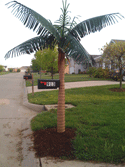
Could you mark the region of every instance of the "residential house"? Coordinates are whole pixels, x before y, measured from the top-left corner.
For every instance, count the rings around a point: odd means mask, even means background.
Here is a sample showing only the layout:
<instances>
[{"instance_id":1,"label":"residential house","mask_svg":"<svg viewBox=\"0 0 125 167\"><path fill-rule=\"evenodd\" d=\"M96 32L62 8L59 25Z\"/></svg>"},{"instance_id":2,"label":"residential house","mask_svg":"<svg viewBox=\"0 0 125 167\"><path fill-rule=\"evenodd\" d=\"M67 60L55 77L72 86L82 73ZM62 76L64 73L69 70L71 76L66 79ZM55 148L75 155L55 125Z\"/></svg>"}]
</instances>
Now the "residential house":
<instances>
[{"instance_id":1,"label":"residential house","mask_svg":"<svg viewBox=\"0 0 125 167\"><path fill-rule=\"evenodd\" d=\"M82 62L78 64L79 63L75 62L73 58L70 58L69 61L70 61L69 66L69 74L74 74L72 73L77 74L78 74L78 73L87 71L89 65L90 68L92 63L95 67L100 67L101 65L101 61L100 63L101 59L101 56L103 55L90 55L90 60L89 64L83 64L83 62Z\"/></svg>"},{"instance_id":2,"label":"residential house","mask_svg":"<svg viewBox=\"0 0 125 167\"><path fill-rule=\"evenodd\" d=\"M24 72L28 70L29 67L32 72L32 70L31 66L23 66L20 68L21 72Z\"/></svg>"},{"instance_id":3,"label":"residential house","mask_svg":"<svg viewBox=\"0 0 125 167\"><path fill-rule=\"evenodd\" d=\"M69 64L66 64L65 70L65 74L69 74Z\"/></svg>"},{"instance_id":4,"label":"residential house","mask_svg":"<svg viewBox=\"0 0 125 167\"><path fill-rule=\"evenodd\" d=\"M93 63L92 63L94 67L99 68L99 67L103 67L104 69L104 64L102 64L102 55L90 55L93 59Z\"/></svg>"},{"instance_id":5,"label":"residential house","mask_svg":"<svg viewBox=\"0 0 125 167\"><path fill-rule=\"evenodd\" d=\"M8 72L9 71L12 69L12 72L17 72L18 68L12 68L8 68Z\"/></svg>"},{"instance_id":6,"label":"residential house","mask_svg":"<svg viewBox=\"0 0 125 167\"><path fill-rule=\"evenodd\" d=\"M70 58L69 61L70 61L69 66L69 74L74 74L72 73L77 74L81 71L81 72L85 71L85 69L82 63L82 62L79 64L75 62L73 58Z\"/></svg>"},{"instance_id":7,"label":"residential house","mask_svg":"<svg viewBox=\"0 0 125 167\"><path fill-rule=\"evenodd\" d=\"M4 70L7 71L8 71L8 67L7 66L3 66Z\"/></svg>"},{"instance_id":8,"label":"residential house","mask_svg":"<svg viewBox=\"0 0 125 167\"><path fill-rule=\"evenodd\" d=\"M125 42L125 40L121 40L113 39L109 42L112 43L121 42Z\"/></svg>"},{"instance_id":9,"label":"residential house","mask_svg":"<svg viewBox=\"0 0 125 167\"><path fill-rule=\"evenodd\" d=\"M104 63L103 64L104 68L107 68L112 70L117 68L117 65L110 61L111 62L106 63L108 64ZM125 42L125 40L122 40L112 39L109 44L119 42Z\"/></svg>"},{"instance_id":10,"label":"residential house","mask_svg":"<svg viewBox=\"0 0 125 167\"><path fill-rule=\"evenodd\" d=\"M104 69L107 68L111 70L113 70L117 68L116 64L114 64L111 62L106 64L106 62L105 64L102 58L102 55L91 55L93 58L95 62L94 65L94 67L98 67L96 68L101 67ZM112 39L109 44L112 43L121 42L125 42L125 40L122 40Z\"/></svg>"}]
</instances>

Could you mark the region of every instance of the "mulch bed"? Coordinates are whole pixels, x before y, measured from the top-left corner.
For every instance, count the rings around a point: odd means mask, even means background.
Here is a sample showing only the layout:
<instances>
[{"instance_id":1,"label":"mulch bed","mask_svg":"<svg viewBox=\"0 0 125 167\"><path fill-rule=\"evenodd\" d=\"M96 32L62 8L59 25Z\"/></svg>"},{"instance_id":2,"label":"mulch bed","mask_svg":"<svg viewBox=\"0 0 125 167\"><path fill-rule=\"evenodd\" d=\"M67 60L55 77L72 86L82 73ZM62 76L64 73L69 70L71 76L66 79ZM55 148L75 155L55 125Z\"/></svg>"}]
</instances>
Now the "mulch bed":
<instances>
[{"instance_id":1,"label":"mulch bed","mask_svg":"<svg viewBox=\"0 0 125 167\"><path fill-rule=\"evenodd\" d=\"M124 89L116 88L113 88L109 89L110 91L117 92L125 92L125 87Z\"/></svg>"},{"instance_id":2,"label":"mulch bed","mask_svg":"<svg viewBox=\"0 0 125 167\"><path fill-rule=\"evenodd\" d=\"M33 132L34 148L36 157L53 157L57 158L65 156L66 157L71 158L69 159L74 159L72 151L73 151L71 140L75 138L75 129L66 128L65 132L63 133L57 133L57 129L55 128L46 128L48 129L43 129Z\"/></svg>"}]
</instances>

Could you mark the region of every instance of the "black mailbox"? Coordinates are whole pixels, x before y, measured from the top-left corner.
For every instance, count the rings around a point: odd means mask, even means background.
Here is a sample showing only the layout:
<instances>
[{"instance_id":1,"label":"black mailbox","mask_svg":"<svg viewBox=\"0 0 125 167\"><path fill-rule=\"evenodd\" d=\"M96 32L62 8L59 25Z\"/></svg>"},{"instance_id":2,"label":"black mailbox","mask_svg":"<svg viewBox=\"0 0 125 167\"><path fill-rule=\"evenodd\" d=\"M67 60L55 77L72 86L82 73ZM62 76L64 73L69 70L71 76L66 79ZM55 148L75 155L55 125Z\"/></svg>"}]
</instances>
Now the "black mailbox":
<instances>
[{"instance_id":1,"label":"black mailbox","mask_svg":"<svg viewBox=\"0 0 125 167\"><path fill-rule=\"evenodd\" d=\"M38 89L58 89L56 88L60 86L60 80L53 80L45 79L47 80L43 79L38 79Z\"/></svg>"},{"instance_id":2,"label":"black mailbox","mask_svg":"<svg viewBox=\"0 0 125 167\"><path fill-rule=\"evenodd\" d=\"M32 75L24 75L23 78L27 80L30 79L32 79Z\"/></svg>"},{"instance_id":3,"label":"black mailbox","mask_svg":"<svg viewBox=\"0 0 125 167\"><path fill-rule=\"evenodd\" d=\"M25 71L25 75L28 75L28 72Z\"/></svg>"}]
</instances>

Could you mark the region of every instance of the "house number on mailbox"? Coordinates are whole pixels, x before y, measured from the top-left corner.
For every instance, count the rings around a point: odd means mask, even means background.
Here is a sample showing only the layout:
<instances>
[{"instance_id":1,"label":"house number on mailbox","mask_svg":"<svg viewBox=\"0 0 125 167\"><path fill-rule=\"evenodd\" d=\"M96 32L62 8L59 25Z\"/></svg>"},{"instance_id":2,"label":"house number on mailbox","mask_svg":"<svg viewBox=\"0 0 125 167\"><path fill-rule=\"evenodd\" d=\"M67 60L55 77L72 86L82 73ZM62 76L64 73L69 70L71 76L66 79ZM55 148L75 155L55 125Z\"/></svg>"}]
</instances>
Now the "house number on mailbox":
<instances>
[{"instance_id":1,"label":"house number on mailbox","mask_svg":"<svg viewBox=\"0 0 125 167\"><path fill-rule=\"evenodd\" d=\"M53 86L54 86L55 88L56 84L55 82L47 82L46 86L50 87Z\"/></svg>"},{"instance_id":2,"label":"house number on mailbox","mask_svg":"<svg viewBox=\"0 0 125 167\"><path fill-rule=\"evenodd\" d=\"M55 80L43 79L38 79L38 89L57 89L59 87L60 83L60 81L59 80Z\"/></svg>"}]
</instances>

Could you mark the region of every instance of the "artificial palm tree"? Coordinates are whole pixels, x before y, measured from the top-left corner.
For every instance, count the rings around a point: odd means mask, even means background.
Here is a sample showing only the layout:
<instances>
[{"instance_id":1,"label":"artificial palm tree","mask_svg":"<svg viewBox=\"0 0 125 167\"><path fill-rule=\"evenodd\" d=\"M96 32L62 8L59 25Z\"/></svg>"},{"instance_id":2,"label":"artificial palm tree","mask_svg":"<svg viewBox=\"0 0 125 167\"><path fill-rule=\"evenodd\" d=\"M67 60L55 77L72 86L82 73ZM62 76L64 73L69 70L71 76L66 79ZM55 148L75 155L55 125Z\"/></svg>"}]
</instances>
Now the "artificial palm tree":
<instances>
[{"instance_id":1,"label":"artificial palm tree","mask_svg":"<svg viewBox=\"0 0 125 167\"><path fill-rule=\"evenodd\" d=\"M65 131L65 96L64 77L65 61L65 57L72 57L75 61L79 62L88 63L90 58L89 54L88 54L84 48L80 43L80 39L85 36L91 33L98 31L107 26L116 23L118 18L119 19L123 18L123 16L118 13L114 13L92 18L81 22L77 24L75 20L77 20L75 16L71 22L71 18L68 15L68 10L69 4L67 4L67 0L64 1L66 2L62 1L63 7L62 9L61 7L62 13L56 25L54 25L49 21L47 20L42 16L33 10L16 1L9 2L7 5L9 5L9 8L13 8L12 12L24 25L30 29L33 29L33 31L36 31L38 36L27 41L19 45L11 50L5 55L5 59L22 54L29 54L40 49L47 48L45 47L51 46L58 45L58 53L59 51L58 60L59 76L60 82L59 93L58 97L57 120L57 132L61 133Z\"/></svg>"}]
</instances>

